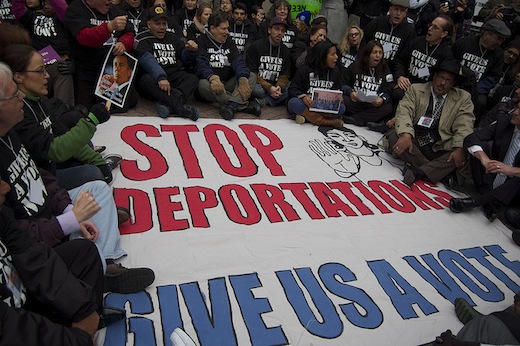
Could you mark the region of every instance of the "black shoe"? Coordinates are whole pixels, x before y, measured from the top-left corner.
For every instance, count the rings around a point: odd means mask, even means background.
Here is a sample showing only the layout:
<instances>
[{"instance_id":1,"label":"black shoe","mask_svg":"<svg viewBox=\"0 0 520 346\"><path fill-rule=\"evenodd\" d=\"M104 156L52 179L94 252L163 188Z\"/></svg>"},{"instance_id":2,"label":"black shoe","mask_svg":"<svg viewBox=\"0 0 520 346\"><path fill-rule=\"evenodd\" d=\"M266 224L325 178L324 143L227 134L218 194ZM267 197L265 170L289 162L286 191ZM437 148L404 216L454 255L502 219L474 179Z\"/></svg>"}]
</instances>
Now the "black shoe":
<instances>
[{"instance_id":1,"label":"black shoe","mask_svg":"<svg viewBox=\"0 0 520 346\"><path fill-rule=\"evenodd\" d=\"M244 111L243 112L250 114L252 114L256 116L260 116L261 114L261 106L257 99L255 98L251 98L246 108L242 110Z\"/></svg>"},{"instance_id":2,"label":"black shoe","mask_svg":"<svg viewBox=\"0 0 520 346\"><path fill-rule=\"evenodd\" d=\"M228 120L232 120L235 116L236 110L233 108L229 106L221 106L219 110L219 115L222 116L223 119Z\"/></svg>"},{"instance_id":3,"label":"black shoe","mask_svg":"<svg viewBox=\"0 0 520 346\"><path fill-rule=\"evenodd\" d=\"M385 122L368 122L367 125L368 129L372 130L371 131L383 133L383 134L387 132L390 128L387 126Z\"/></svg>"},{"instance_id":4,"label":"black shoe","mask_svg":"<svg viewBox=\"0 0 520 346\"><path fill-rule=\"evenodd\" d=\"M513 241L519 246L520 246L520 231L513 231L512 236Z\"/></svg>"},{"instance_id":5,"label":"black shoe","mask_svg":"<svg viewBox=\"0 0 520 346\"><path fill-rule=\"evenodd\" d=\"M122 320L126 318L126 311L118 308L103 307L103 311L101 312L100 317L98 328L98 329L102 329L114 323Z\"/></svg>"},{"instance_id":6,"label":"black shoe","mask_svg":"<svg viewBox=\"0 0 520 346\"><path fill-rule=\"evenodd\" d=\"M138 292L143 290L154 282L155 276L154 272L148 268L138 268L128 269L119 264L112 263L107 265L105 276L105 291L109 292L126 294Z\"/></svg>"},{"instance_id":7,"label":"black shoe","mask_svg":"<svg viewBox=\"0 0 520 346\"><path fill-rule=\"evenodd\" d=\"M117 154L110 154L108 155L107 155L103 158L108 166L109 166L110 170L113 170L119 166L122 160L122 156Z\"/></svg>"},{"instance_id":8,"label":"black shoe","mask_svg":"<svg viewBox=\"0 0 520 346\"><path fill-rule=\"evenodd\" d=\"M106 150L106 146L93 146L93 150L98 153L101 153Z\"/></svg>"},{"instance_id":9,"label":"black shoe","mask_svg":"<svg viewBox=\"0 0 520 346\"><path fill-rule=\"evenodd\" d=\"M456 314L456 315L461 323L466 324L473 319L481 315L481 313L480 313L473 308L468 301L463 298L458 297L460 298L456 298L454 302Z\"/></svg>"},{"instance_id":10,"label":"black shoe","mask_svg":"<svg viewBox=\"0 0 520 346\"><path fill-rule=\"evenodd\" d=\"M508 226L514 230L519 230L520 228L520 209L510 207L505 209L504 216L505 220L508 225Z\"/></svg>"},{"instance_id":11,"label":"black shoe","mask_svg":"<svg viewBox=\"0 0 520 346\"><path fill-rule=\"evenodd\" d=\"M352 116L343 116L342 119L346 125L347 124L356 125L356 121L354 117Z\"/></svg>"},{"instance_id":12,"label":"black shoe","mask_svg":"<svg viewBox=\"0 0 520 346\"><path fill-rule=\"evenodd\" d=\"M185 105L179 110L179 114L181 117L188 118L194 121L198 120L199 116L199 108L194 106L186 105Z\"/></svg>"},{"instance_id":13,"label":"black shoe","mask_svg":"<svg viewBox=\"0 0 520 346\"><path fill-rule=\"evenodd\" d=\"M469 198L453 198L449 201L450 209L452 212L457 213L469 211L475 207L475 200L471 197L467 197Z\"/></svg>"},{"instance_id":14,"label":"black shoe","mask_svg":"<svg viewBox=\"0 0 520 346\"><path fill-rule=\"evenodd\" d=\"M418 180L420 180L423 176L424 178L424 172L408 163L404 166L403 173L403 177L404 177L403 181L409 186L410 186Z\"/></svg>"},{"instance_id":15,"label":"black shoe","mask_svg":"<svg viewBox=\"0 0 520 346\"><path fill-rule=\"evenodd\" d=\"M491 222L492 222L496 219L499 214L502 208L498 205L493 203L487 203L482 206L481 209L487 219Z\"/></svg>"},{"instance_id":16,"label":"black shoe","mask_svg":"<svg viewBox=\"0 0 520 346\"><path fill-rule=\"evenodd\" d=\"M129 220L130 216L130 212L127 208L116 206L118 221L118 225L120 225L125 222Z\"/></svg>"}]
</instances>

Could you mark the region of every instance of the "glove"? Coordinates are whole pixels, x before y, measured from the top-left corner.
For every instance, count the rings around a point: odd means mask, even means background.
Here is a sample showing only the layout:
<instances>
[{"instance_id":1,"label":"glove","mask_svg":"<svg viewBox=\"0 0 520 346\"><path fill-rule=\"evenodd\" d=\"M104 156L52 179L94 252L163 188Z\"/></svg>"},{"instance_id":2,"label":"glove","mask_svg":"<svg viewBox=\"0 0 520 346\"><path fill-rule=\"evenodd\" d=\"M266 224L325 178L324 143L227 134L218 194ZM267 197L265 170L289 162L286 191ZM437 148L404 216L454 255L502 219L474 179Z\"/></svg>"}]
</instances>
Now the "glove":
<instances>
[{"instance_id":1,"label":"glove","mask_svg":"<svg viewBox=\"0 0 520 346\"><path fill-rule=\"evenodd\" d=\"M66 75L70 75L75 73L75 66L73 61L69 59L65 60L58 61L58 70L61 74Z\"/></svg>"},{"instance_id":2,"label":"glove","mask_svg":"<svg viewBox=\"0 0 520 346\"><path fill-rule=\"evenodd\" d=\"M103 175L103 179L108 185L111 181L112 183L113 177L111 171L111 170L108 164L105 164L97 166L99 168Z\"/></svg>"},{"instance_id":3,"label":"glove","mask_svg":"<svg viewBox=\"0 0 520 346\"><path fill-rule=\"evenodd\" d=\"M249 85L248 80L247 78L243 77L239 79L239 85L238 85L236 90L241 96L243 101L247 101L251 96L252 92L252 90Z\"/></svg>"},{"instance_id":4,"label":"glove","mask_svg":"<svg viewBox=\"0 0 520 346\"><path fill-rule=\"evenodd\" d=\"M86 118L90 119L96 126L109 120L110 116L110 115L103 103L98 103L91 107L90 112Z\"/></svg>"},{"instance_id":5,"label":"glove","mask_svg":"<svg viewBox=\"0 0 520 346\"><path fill-rule=\"evenodd\" d=\"M222 83L219 76L217 75L212 75L209 79L211 90L214 92L212 93L219 94L226 92L224 84Z\"/></svg>"},{"instance_id":6,"label":"glove","mask_svg":"<svg viewBox=\"0 0 520 346\"><path fill-rule=\"evenodd\" d=\"M80 112L83 116L84 117L88 116L89 112L87 108L84 106L80 104L77 105L72 108L76 111Z\"/></svg>"}]
</instances>

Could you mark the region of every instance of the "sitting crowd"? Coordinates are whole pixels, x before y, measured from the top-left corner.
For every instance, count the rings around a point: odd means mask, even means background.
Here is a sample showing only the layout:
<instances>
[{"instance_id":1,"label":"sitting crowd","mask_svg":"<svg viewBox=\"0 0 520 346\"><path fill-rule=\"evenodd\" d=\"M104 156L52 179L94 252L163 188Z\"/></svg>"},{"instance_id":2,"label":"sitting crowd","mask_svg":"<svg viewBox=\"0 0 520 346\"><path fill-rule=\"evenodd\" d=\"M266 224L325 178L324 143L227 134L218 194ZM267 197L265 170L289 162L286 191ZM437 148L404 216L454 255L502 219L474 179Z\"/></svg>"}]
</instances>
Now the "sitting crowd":
<instances>
[{"instance_id":1,"label":"sitting crowd","mask_svg":"<svg viewBox=\"0 0 520 346\"><path fill-rule=\"evenodd\" d=\"M295 123L343 128L355 125L383 133L388 153L404 161L403 181L411 187L418 179L442 184L453 190L472 180L477 191L473 197L450 199L450 210L458 214L480 206L490 222L499 217L513 231L513 239L520 246L520 36L520 1L490 0L474 18L474 0L443 3L437 0L424 1L419 11L409 0L376 1L364 0L344 1L353 15L339 42L331 41L327 17L304 11L292 19L290 0L275 0L266 13L259 2L185 0L182 4L158 0L11 0L11 12L0 20L0 169L1 241L11 255L3 257L2 266L11 268L14 262L27 289L9 297L10 285L2 280L3 303L0 307L1 321L27 318L8 308L22 306L49 324L59 324L46 343L53 344L60 338L77 339L78 344L100 326L122 317L124 312L102 306L102 292L131 293L142 290L154 282L154 272L147 268L125 268L115 262L127 254L119 245L118 215L128 221L129 211L116 205L111 187L113 165L101 156L91 140L95 132L113 113L126 112L137 104L140 96L152 101L160 118L181 117L197 121L201 112L192 99L213 104L222 118L231 121L239 111L261 117L263 107L285 107ZM39 286L36 268L27 256L56 265L45 269L57 276ZM468 30L471 19L483 22L476 34ZM90 262L75 264L83 252ZM78 298L60 292L65 289L74 290ZM96 242L93 246L77 237Z\"/></svg>"}]
</instances>

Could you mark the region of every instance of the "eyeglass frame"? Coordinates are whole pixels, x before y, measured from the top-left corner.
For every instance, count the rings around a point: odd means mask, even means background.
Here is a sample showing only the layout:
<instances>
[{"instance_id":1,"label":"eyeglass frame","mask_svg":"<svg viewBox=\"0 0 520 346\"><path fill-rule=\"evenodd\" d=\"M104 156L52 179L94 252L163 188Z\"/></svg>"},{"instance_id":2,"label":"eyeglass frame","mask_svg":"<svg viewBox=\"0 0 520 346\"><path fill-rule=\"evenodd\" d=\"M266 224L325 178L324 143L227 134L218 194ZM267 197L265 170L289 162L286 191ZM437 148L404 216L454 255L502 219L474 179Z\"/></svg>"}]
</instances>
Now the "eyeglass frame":
<instances>
[{"instance_id":1,"label":"eyeglass frame","mask_svg":"<svg viewBox=\"0 0 520 346\"><path fill-rule=\"evenodd\" d=\"M20 72L29 72L38 73L42 75L48 74L48 71L46 67L44 65L43 68L38 70L25 70Z\"/></svg>"},{"instance_id":2,"label":"eyeglass frame","mask_svg":"<svg viewBox=\"0 0 520 346\"><path fill-rule=\"evenodd\" d=\"M15 94L11 96L1 99L0 100L1 101L6 101L14 99L19 97L20 93L20 90L17 90Z\"/></svg>"}]
</instances>

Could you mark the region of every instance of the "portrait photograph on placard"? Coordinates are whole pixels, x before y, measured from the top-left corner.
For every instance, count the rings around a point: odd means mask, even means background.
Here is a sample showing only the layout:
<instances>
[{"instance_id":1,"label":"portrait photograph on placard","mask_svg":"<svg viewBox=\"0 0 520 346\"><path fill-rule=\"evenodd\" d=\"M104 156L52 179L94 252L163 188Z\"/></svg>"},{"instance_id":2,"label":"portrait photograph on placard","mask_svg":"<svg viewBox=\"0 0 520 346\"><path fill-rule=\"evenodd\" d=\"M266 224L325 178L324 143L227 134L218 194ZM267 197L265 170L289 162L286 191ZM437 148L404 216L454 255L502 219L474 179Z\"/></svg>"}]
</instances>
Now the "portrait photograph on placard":
<instances>
[{"instance_id":1,"label":"portrait photograph on placard","mask_svg":"<svg viewBox=\"0 0 520 346\"><path fill-rule=\"evenodd\" d=\"M96 95L106 100L119 107L123 107L131 85L137 66L137 59L125 52L123 55L114 56L111 49L108 53L103 66L96 86L95 95Z\"/></svg>"}]
</instances>

